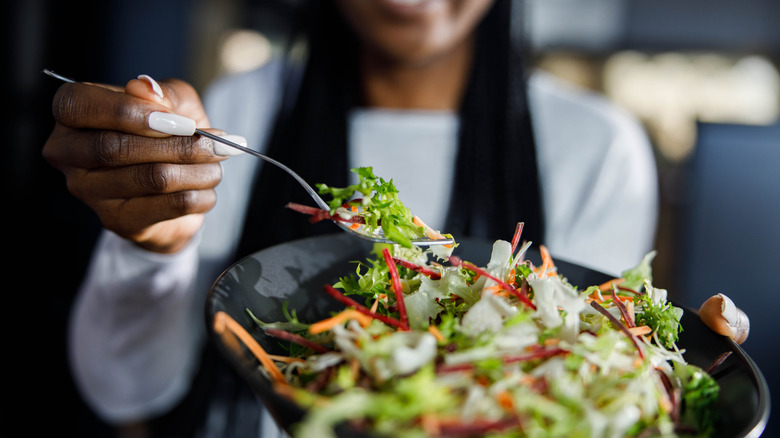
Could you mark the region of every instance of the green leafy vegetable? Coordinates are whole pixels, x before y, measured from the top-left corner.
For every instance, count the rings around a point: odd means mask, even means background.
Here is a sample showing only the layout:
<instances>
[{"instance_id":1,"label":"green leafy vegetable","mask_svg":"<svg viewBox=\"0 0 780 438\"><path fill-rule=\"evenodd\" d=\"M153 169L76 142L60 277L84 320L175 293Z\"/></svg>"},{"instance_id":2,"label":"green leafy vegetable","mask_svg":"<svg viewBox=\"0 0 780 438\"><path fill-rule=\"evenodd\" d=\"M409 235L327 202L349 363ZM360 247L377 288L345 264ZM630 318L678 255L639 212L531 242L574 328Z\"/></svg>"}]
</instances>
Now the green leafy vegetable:
<instances>
[{"instance_id":1,"label":"green leafy vegetable","mask_svg":"<svg viewBox=\"0 0 780 438\"><path fill-rule=\"evenodd\" d=\"M375 175L371 167L360 167L351 170L360 178L358 183L342 188L336 188L323 184L316 184L320 194L330 195L332 199L328 202L331 214L338 214L340 209L353 206L359 208L360 215L365 221L366 231L370 233L380 229L387 238L405 247L412 247L411 239L424 237L424 228L414 223L414 219L409 209L399 199L398 192L392 180L387 181ZM354 198L359 193L360 197Z\"/></svg>"},{"instance_id":2,"label":"green leafy vegetable","mask_svg":"<svg viewBox=\"0 0 780 438\"><path fill-rule=\"evenodd\" d=\"M693 365L682 363L674 363L674 375L679 378L682 389L683 399L681 422L699 430L705 435L714 432L713 427L716 417L711 407L715 402L720 391L718 384L711 376L701 369Z\"/></svg>"},{"instance_id":3,"label":"green leafy vegetable","mask_svg":"<svg viewBox=\"0 0 780 438\"><path fill-rule=\"evenodd\" d=\"M650 264L655 253L648 254L637 267L625 271L620 287L631 288L620 296L603 293L599 285L577 289L547 261L542 268L526 260L516 260L510 242L496 241L485 269L452 258L448 265L429 249L396 245L376 245L371 255L333 285L351 300L341 313L308 325L319 329L307 336L327 349L323 354L308 348L290 349L291 354L301 354L280 363L290 386L285 393L309 412L292 433L297 436L333 436L335 428L346 423L371 434L412 437L447 436L524 437L676 436L675 430L692 430L692 435L704 437L714 433L713 406L720 387L704 370L687 363L677 346L682 310L668 302L665 290L653 287ZM306 336L305 325L294 312L287 312L289 321L277 324ZM369 190L371 173L365 170L360 187ZM333 191L344 197L353 196L349 191ZM409 326L394 323L407 317Z\"/></svg>"},{"instance_id":4,"label":"green leafy vegetable","mask_svg":"<svg viewBox=\"0 0 780 438\"><path fill-rule=\"evenodd\" d=\"M639 305L636 311L636 323L639 325L647 325L652 329L663 346L667 348L672 348L679 338L679 334L683 329L680 323L684 310L673 305L665 299L665 291L654 288L649 284L646 286L647 292L639 297ZM664 296L659 299L658 294L662 294Z\"/></svg>"}]
</instances>

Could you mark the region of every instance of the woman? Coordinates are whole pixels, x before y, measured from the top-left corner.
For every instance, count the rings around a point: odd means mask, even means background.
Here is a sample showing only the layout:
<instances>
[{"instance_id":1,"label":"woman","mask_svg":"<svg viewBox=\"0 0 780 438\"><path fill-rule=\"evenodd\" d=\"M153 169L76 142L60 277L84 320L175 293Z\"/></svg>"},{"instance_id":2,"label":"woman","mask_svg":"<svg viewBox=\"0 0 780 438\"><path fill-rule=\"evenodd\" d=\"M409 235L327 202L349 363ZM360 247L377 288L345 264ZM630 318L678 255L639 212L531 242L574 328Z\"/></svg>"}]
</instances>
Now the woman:
<instances>
[{"instance_id":1,"label":"woman","mask_svg":"<svg viewBox=\"0 0 780 438\"><path fill-rule=\"evenodd\" d=\"M201 428L223 436L272 427L269 420L257 422L258 406L233 403L246 388L227 378L207 347L203 356L202 307L207 286L236 258L267 246L318 232L335 232L330 224L310 225L306 218L283 209L287 201L311 202L290 177L250 156L225 157L223 148L202 137L163 135L197 127L219 133L241 134L249 144L284 162L309 181L346 186L351 166L373 166L379 176L394 179L406 204L431 225L460 237L508 238L519 220L525 222L524 238L548 245L554 256L614 273L633 265L651 248L656 218L655 170L648 143L636 123L598 98L563 88L543 76L524 77L520 5L508 0L339 0L304 2L288 56L251 73L219 80L205 99L206 111L192 88L179 81L131 80L123 90L75 84L62 86L53 101L56 126L43 151L46 158L66 175L69 189L96 212L105 228L74 311L70 349L76 381L90 406L111 424L123 424L209 409ZM240 414L246 408L253 421L216 421ZM302 40L306 56L296 56Z\"/></svg>"}]
</instances>

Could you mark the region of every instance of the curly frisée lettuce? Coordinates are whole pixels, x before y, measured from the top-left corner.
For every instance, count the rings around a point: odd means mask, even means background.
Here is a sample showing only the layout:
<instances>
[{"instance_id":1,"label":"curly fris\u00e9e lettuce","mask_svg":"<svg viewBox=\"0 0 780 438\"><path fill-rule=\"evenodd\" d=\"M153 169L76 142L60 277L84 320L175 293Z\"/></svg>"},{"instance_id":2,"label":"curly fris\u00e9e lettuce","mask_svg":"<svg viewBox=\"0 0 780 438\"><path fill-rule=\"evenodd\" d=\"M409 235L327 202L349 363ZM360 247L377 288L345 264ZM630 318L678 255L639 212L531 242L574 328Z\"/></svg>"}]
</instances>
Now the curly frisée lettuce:
<instances>
[{"instance_id":1,"label":"curly fris\u00e9e lettuce","mask_svg":"<svg viewBox=\"0 0 780 438\"><path fill-rule=\"evenodd\" d=\"M412 246L412 240L427 237L435 238L450 237L428 227L420 218L413 216L411 212L399 199L398 192L392 180L387 181L375 175L372 167L361 167L350 170L359 177L358 183L344 187L332 187L322 183L315 185L321 194L330 196L328 203L330 210L326 212L318 209L293 203L287 204L288 208L311 215L311 221L315 222L326 219L351 223L351 227L370 234L375 234L381 230L385 237L402 246L407 248Z\"/></svg>"},{"instance_id":2,"label":"curly fris\u00e9e lettuce","mask_svg":"<svg viewBox=\"0 0 780 438\"><path fill-rule=\"evenodd\" d=\"M516 437L636 437L709 436L715 420L711 409L720 388L705 370L687 363L676 343L683 311L667 302L665 291L653 287L649 267L653 254L618 279L581 289L571 285L542 245L542 264L537 266L524 256L529 244L518 246L520 226L512 241L495 241L489 263L484 268L452 256L440 257L423 248L378 244L367 259L333 285L325 285L323 291L344 304L344 309L319 321L304 323L290 313L290 320L270 323L257 321L264 331L289 347L289 356L262 356L259 370L274 379L275 389L306 409L306 417L290 431L295 436L333 437L335 427L344 424L376 436L430 437L459 436Z\"/></svg>"}]
</instances>

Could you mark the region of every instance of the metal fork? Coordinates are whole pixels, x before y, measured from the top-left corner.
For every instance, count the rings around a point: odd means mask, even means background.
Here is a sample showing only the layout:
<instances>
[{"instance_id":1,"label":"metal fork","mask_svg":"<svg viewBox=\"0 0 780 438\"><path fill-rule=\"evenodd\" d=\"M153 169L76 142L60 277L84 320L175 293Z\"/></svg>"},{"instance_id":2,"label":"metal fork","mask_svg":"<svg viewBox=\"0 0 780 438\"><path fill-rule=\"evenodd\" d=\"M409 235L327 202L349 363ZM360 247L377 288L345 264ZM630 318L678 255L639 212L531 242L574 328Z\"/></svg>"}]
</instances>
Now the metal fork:
<instances>
[{"instance_id":1,"label":"metal fork","mask_svg":"<svg viewBox=\"0 0 780 438\"><path fill-rule=\"evenodd\" d=\"M195 133L206 137L261 159L282 169L295 179L311 197L320 209L329 211L330 207L319 195L315 189L294 171L282 163L268 156L254 150L208 132L199 129L195 129ZM354 229L342 221L333 220L334 223L344 230L360 238L379 243L395 243L387 238L378 229L376 234L364 232L362 226L356 229ZM412 239L412 244L419 246L445 245L454 243L454 239L449 238L437 239L426 238ZM44 69L43 72L48 75L68 83L77 83L79 82L56 73L48 69Z\"/></svg>"}]
</instances>

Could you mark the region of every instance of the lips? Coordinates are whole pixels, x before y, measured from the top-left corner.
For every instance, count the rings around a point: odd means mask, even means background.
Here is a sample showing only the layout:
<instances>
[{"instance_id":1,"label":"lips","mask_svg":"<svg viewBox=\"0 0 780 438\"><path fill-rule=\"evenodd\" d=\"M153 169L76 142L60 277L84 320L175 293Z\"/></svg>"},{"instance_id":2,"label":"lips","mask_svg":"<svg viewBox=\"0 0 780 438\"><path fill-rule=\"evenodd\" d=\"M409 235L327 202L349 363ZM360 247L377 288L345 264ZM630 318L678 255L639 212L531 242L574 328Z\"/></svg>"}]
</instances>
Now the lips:
<instances>
[{"instance_id":1,"label":"lips","mask_svg":"<svg viewBox=\"0 0 780 438\"><path fill-rule=\"evenodd\" d=\"M401 5L412 5L417 6L415 5L420 5L426 1L427 0L385 0L391 3L393 3Z\"/></svg>"},{"instance_id":2,"label":"lips","mask_svg":"<svg viewBox=\"0 0 780 438\"><path fill-rule=\"evenodd\" d=\"M448 0L375 0L375 3L380 6L382 10L389 14L408 17L412 16L432 13L435 9L446 4Z\"/></svg>"}]
</instances>

